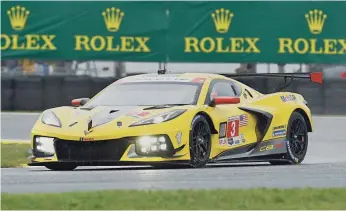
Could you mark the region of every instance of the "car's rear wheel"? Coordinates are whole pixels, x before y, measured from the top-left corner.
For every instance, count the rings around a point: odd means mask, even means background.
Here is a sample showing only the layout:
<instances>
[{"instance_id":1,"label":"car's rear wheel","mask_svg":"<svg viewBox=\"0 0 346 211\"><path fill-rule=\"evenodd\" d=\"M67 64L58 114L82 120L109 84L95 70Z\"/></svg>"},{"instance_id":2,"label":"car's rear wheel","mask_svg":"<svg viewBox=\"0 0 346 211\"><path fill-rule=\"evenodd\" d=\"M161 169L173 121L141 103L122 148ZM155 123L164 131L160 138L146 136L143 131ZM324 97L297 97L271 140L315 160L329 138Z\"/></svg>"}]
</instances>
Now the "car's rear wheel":
<instances>
[{"instance_id":1,"label":"car's rear wheel","mask_svg":"<svg viewBox=\"0 0 346 211\"><path fill-rule=\"evenodd\" d=\"M308 144L308 129L307 124L304 118L301 114L297 112L293 112L291 116L287 127L286 140L287 152L284 156L284 158L288 161L270 161L270 163L274 165L295 164L300 164L305 158L307 152Z\"/></svg>"},{"instance_id":2,"label":"car's rear wheel","mask_svg":"<svg viewBox=\"0 0 346 211\"><path fill-rule=\"evenodd\" d=\"M53 163L45 165L45 167L51 170L58 171L70 171L75 169L76 167L77 169L77 165L71 164L62 164L56 163Z\"/></svg>"},{"instance_id":3,"label":"car's rear wheel","mask_svg":"<svg viewBox=\"0 0 346 211\"><path fill-rule=\"evenodd\" d=\"M191 128L192 128L190 135L189 148L190 146L190 163L191 167L198 168L204 167L207 163L208 162L211 150L211 131L208 123L205 117L201 115L196 115L198 116L195 116L192 122Z\"/></svg>"}]
</instances>

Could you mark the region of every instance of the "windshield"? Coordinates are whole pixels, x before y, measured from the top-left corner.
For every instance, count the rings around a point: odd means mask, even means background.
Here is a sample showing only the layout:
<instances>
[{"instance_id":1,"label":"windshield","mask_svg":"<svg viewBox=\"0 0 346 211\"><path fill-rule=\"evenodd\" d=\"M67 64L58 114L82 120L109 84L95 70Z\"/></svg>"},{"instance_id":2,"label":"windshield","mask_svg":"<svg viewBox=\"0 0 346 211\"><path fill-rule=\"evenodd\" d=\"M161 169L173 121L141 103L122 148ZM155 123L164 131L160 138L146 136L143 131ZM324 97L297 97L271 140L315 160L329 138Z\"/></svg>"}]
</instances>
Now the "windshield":
<instances>
[{"instance_id":1,"label":"windshield","mask_svg":"<svg viewBox=\"0 0 346 211\"><path fill-rule=\"evenodd\" d=\"M101 93L93 99L86 104L85 107L90 108L97 106L149 106L171 104L196 104L198 98L201 85L194 83L180 83L176 82L170 83L165 82L163 83L155 82L157 83L135 83L113 84L108 87Z\"/></svg>"}]
</instances>

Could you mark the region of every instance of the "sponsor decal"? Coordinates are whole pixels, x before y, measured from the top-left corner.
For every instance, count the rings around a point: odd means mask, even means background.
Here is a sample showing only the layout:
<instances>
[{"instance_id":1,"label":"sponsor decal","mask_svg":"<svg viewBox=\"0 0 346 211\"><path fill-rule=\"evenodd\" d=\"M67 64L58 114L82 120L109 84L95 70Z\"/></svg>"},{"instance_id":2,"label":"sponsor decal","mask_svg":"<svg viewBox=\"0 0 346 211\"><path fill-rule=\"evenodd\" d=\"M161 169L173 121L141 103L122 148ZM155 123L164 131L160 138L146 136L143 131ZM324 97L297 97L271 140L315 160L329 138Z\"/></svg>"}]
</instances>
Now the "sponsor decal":
<instances>
[{"instance_id":1,"label":"sponsor decal","mask_svg":"<svg viewBox=\"0 0 346 211\"><path fill-rule=\"evenodd\" d=\"M245 139L243 134L240 135L240 136L228 138L223 138L219 139L219 145L224 146L224 145L233 146L239 145L245 143Z\"/></svg>"},{"instance_id":2,"label":"sponsor decal","mask_svg":"<svg viewBox=\"0 0 346 211\"><path fill-rule=\"evenodd\" d=\"M290 94L291 95L280 96L280 97L283 102L287 102L296 100L296 97L294 95Z\"/></svg>"},{"instance_id":3,"label":"sponsor decal","mask_svg":"<svg viewBox=\"0 0 346 211\"><path fill-rule=\"evenodd\" d=\"M286 127L286 125L279 125L281 126L277 126L272 129L274 130L285 129Z\"/></svg>"},{"instance_id":4,"label":"sponsor decal","mask_svg":"<svg viewBox=\"0 0 346 211\"><path fill-rule=\"evenodd\" d=\"M272 145L274 144L270 144L260 147L260 151L259 149L260 152L266 151L269 151L273 149L279 149L283 147L283 141L282 143L276 144Z\"/></svg>"},{"instance_id":5,"label":"sponsor decal","mask_svg":"<svg viewBox=\"0 0 346 211\"><path fill-rule=\"evenodd\" d=\"M279 44L278 54L301 55L342 55L346 53L346 40L338 38L331 38L321 39L320 36L315 36L322 34L325 23L327 19L327 15L321 10L316 9L308 11L305 15L307 26L307 30L309 30L313 37L309 38L305 38L301 37L294 38L284 37L278 38Z\"/></svg>"},{"instance_id":6,"label":"sponsor decal","mask_svg":"<svg viewBox=\"0 0 346 211\"><path fill-rule=\"evenodd\" d=\"M82 137L81 136L80 141L94 141L94 138Z\"/></svg>"},{"instance_id":7,"label":"sponsor decal","mask_svg":"<svg viewBox=\"0 0 346 211\"><path fill-rule=\"evenodd\" d=\"M272 136L275 137L282 136L286 135L286 130L285 129L282 129L278 130L274 130Z\"/></svg>"},{"instance_id":8,"label":"sponsor decal","mask_svg":"<svg viewBox=\"0 0 346 211\"><path fill-rule=\"evenodd\" d=\"M1 34L1 50L16 50L21 51L25 50L42 51L53 51L57 50L54 42L57 35L51 34L22 34L25 28L30 21L29 20L31 13L28 8L18 5L13 7L7 11L8 19L10 22L12 28L15 33L11 34Z\"/></svg>"},{"instance_id":9,"label":"sponsor decal","mask_svg":"<svg viewBox=\"0 0 346 211\"><path fill-rule=\"evenodd\" d=\"M246 142L245 138L243 134L240 135L242 143L245 143Z\"/></svg>"},{"instance_id":10,"label":"sponsor decal","mask_svg":"<svg viewBox=\"0 0 346 211\"><path fill-rule=\"evenodd\" d=\"M126 16L125 12L118 8L113 7L109 8L106 8L101 14L103 18L106 30L110 33L109 36L95 35L86 35L82 34L74 35L74 50L79 51L83 51L110 52L125 52L144 53L151 52L150 46L147 45L151 37L125 35L127 36L118 36L114 35L120 30L122 23Z\"/></svg>"},{"instance_id":11,"label":"sponsor decal","mask_svg":"<svg viewBox=\"0 0 346 211\"><path fill-rule=\"evenodd\" d=\"M239 137L235 137L228 139L227 144L230 146L235 146L239 145L243 143L242 140L241 136L237 136Z\"/></svg>"},{"instance_id":12,"label":"sponsor decal","mask_svg":"<svg viewBox=\"0 0 346 211\"><path fill-rule=\"evenodd\" d=\"M227 144L227 138L222 138L220 139L219 140L219 145L222 145L220 146L225 145Z\"/></svg>"},{"instance_id":13,"label":"sponsor decal","mask_svg":"<svg viewBox=\"0 0 346 211\"><path fill-rule=\"evenodd\" d=\"M286 135L286 125L279 125L281 126L277 126L273 127L273 131L272 136L275 137L282 136Z\"/></svg>"},{"instance_id":14,"label":"sponsor decal","mask_svg":"<svg viewBox=\"0 0 346 211\"><path fill-rule=\"evenodd\" d=\"M227 141L227 144L231 146L235 144L233 143L235 143L233 138L229 138Z\"/></svg>"},{"instance_id":15,"label":"sponsor decal","mask_svg":"<svg viewBox=\"0 0 346 211\"><path fill-rule=\"evenodd\" d=\"M260 53L260 49L257 45L261 38L253 37L246 37L242 36L238 37L224 37L229 31L231 27L232 23L235 18L235 14L231 11L225 8L221 8L215 10L211 15L209 21L214 24L215 30L220 35L216 37L211 36L205 37L184 37L184 53L202 53L206 54L214 52L215 53L228 53L230 54L235 53L256 54Z\"/></svg>"},{"instance_id":16,"label":"sponsor decal","mask_svg":"<svg viewBox=\"0 0 346 211\"><path fill-rule=\"evenodd\" d=\"M238 136L239 132L239 127L247 126L248 122L248 116L247 114L243 114L239 116L235 116L228 118L227 129L227 137L231 137Z\"/></svg>"},{"instance_id":17,"label":"sponsor decal","mask_svg":"<svg viewBox=\"0 0 346 211\"><path fill-rule=\"evenodd\" d=\"M248 119L247 115L245 114L243 115L230 117L227 122L226 124L227 124L226 126L222 126L226 123L221 123L220 126L220 138L222 134L226 134L226 137L224 138L219 139L219 143L220 145L224 145L228 144L229 146L233 146L241 144L246 142L245 138L243 134L240 134L240 127L245 126L247 125ZM226 131L223 131L225 127Z\"/></svg>"}]
</instances>

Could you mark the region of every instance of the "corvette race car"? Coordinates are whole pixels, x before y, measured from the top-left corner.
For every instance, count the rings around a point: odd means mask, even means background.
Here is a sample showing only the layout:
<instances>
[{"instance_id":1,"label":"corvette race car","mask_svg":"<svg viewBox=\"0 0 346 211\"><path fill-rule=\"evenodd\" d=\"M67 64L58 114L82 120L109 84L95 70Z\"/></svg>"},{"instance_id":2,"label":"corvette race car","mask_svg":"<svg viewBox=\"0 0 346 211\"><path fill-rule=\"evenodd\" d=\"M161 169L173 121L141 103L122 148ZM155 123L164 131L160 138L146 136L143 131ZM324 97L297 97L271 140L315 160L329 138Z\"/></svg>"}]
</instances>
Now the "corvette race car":
<instances>
[{"instance_id":1,"label":"corvette race car","mask_svg":"<svg viewBox=\"0 0 346 211\"><path fill-rule=\"evenodd\" d=\"M85 166L150 165L156 167L165 167L175 165L199 168L209 163L242 162L269 162L273 164L299 164L304 160L308 146L308 132L313 132L313 125L310 111L304 98L299 94L288 92L276 92L268 94L263 94L235 79L239 74L231 78L215 74L198 74L194 73L168 74L159 70L158 74L145 74L126 77L114 82L92 98L83 98L72 100L72 106L64 106L46 110L42 113L32 129L32 156L29 166L43 166L52 170L72 170L79 166ZM266 74L246 75L246 77L281 77L293 79L298 78L308 78L311 82L322 83L322 73L302 73L300 74Z\"/></svg>"}]
</instances>

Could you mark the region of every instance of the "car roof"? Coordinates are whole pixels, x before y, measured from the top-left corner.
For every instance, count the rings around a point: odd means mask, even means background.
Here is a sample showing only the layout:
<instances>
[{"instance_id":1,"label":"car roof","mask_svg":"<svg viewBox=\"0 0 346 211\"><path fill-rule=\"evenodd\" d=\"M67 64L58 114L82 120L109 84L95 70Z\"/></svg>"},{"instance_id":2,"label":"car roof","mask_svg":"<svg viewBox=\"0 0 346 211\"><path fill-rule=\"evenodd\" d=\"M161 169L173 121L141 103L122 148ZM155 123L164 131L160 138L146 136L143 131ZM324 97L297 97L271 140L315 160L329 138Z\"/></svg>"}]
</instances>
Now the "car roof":
<instances>
[{"instance_id":1,"label":"car roof","mask_svg":"<svg viewBox=\"0 0 346 211\"><path fill-rule=\"evenodd\" d=\"M219 79L230 79L226 77L218 74L202 73L177 73L179 74L173 73L160 74L154 73L150 73L148 74L141 74L132 76L128 76L121 79L119 80L122 82L142 82L149 81L147 82L158 81L174 81L178 82L181 81L188 82L193 80L194 79L204 79L209 80L221 78Z\"/></svg>"}]
</instances>

